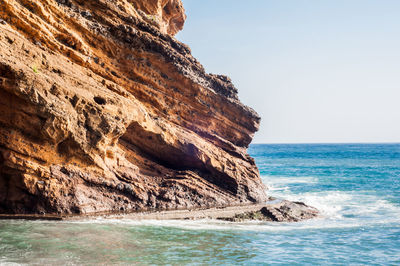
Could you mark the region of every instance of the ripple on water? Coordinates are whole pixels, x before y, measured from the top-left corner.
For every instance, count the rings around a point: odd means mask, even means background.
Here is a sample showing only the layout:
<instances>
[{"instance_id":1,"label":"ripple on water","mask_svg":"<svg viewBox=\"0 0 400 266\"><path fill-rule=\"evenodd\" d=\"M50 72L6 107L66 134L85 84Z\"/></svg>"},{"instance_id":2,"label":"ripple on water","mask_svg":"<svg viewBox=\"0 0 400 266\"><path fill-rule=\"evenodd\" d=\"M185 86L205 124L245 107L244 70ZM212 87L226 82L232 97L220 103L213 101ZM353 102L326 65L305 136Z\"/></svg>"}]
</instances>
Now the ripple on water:
<instances>
[{"instance_id":1,"label":"ripple on water","mask_svg":"<svg viewBox=\"0 0 400 266\"><path fill-rule=\"evenodd\" d=\"M232 223L223 221L203 220L136 221L125 219L94 219L79 221L54 222L36 221L0 221L0 263L59 264L203 264L301 264L313 264L400 265L400 145L252 145L249 151L254 155L265 182L270 187L269 194L278 197L304 202L319 209L324 214L321 218L295 223L281 223L259 222Z\"/></svg>"}]
</instances>

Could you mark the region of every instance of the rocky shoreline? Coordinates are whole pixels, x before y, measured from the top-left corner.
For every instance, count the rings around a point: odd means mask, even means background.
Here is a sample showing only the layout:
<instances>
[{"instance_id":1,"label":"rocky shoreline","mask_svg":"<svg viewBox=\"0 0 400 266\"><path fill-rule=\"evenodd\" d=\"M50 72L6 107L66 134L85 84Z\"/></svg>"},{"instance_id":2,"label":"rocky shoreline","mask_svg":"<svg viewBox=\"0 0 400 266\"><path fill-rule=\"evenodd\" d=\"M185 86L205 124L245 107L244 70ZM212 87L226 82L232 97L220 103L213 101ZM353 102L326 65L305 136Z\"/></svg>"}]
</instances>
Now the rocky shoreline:
<instances>
[{"instance_id":1,"label":"rocky shoreline","mask_svg":"<svg viewBox=\"0 0 400 266\"><path fill-rule=\"evenodd\" d=\"M220 207L176 210L164 210L160 211L152 210L127 213L103 213L83 215L65 215L43 214L42 215L34 214L23 215L19 214L0 214L0 219L15 219L38 220L56 220L60 221L77 220L81 220L94 218L115 219L144 220L181 220L214 219L232 222L258 221L279 222L296 222L309 219L317 218L321 215L318 210L301 202L295 202L279 199L271 198L265 203L238 206Z\"/></svg>"},{"instance_id":2,"label":"rocky shoreline","mask_svg":"<svg viewBox=\"0 0 400 266\"><path fill-rule=\"evenodd\" d=\"M192 55L189 47L175 39L175 34L183 28L186 16L181 0L123 0L119 1L91 0L14 1L0 1L0 218L48 219L52 220L77 219L102 215L109 217L121 215L133 219L184 219L211 218L238 221L252 219L279 221L294 221L315 217L317 212L304 204L285 201L269 201L256 164L247 151L261 119L256 112L239 101L236 88L227 76L207 73L204 68ZM237 206L219 208L215 206Z\"/></svg>"}]
</instances>

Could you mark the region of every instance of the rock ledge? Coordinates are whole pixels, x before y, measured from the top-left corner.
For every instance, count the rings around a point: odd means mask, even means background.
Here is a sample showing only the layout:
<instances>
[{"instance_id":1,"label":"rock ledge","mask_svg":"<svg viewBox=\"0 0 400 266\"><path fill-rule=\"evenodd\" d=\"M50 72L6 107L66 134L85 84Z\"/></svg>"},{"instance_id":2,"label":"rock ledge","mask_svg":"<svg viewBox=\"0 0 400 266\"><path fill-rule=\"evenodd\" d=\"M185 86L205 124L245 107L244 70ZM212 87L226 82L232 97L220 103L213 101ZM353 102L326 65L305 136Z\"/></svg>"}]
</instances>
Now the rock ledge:
<instances>
[{"instance_id":1,"label":"rock ledge","mask_svg":"<svg viewBox=\"0 0 400 266\"><path fill-rule=\"evenodd\" d=\"M204 208L175 210L159 211L152 210L127 213L96 213L85 215L56 215L52 214L44 215L20 215L0 214L0 219L20 219L43 220L77 220L97 218L110 219L145 220L177 220L188 219L192 220L201 219L215 219L233 222L259 221L278 222L296 222L315 218L320 216L318 210L301 202L294 202L283 200L270 199L267 203L224 207Z\"/></svg>"}]
</instances>

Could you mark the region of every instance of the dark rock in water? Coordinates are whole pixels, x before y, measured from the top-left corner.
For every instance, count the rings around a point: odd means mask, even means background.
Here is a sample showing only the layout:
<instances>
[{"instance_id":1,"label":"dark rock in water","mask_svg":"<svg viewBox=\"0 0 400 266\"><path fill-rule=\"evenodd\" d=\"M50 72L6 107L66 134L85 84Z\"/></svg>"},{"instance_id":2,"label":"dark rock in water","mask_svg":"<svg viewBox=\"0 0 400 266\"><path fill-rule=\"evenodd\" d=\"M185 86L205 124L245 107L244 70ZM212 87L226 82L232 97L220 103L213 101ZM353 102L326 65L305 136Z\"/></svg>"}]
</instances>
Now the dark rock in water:
<instances>
[{"instance_id":1,"label":"dark rock in water","mask_svg":"<svg viewBox=\"0 0 400 266\"><path fill-rule=\"evenodd\" d=\"M268 204L257 211L251 211L236 215L231 218L220 218L220 219L229 221L238 222L250 220L270 221L281 222L297 222L303 220L311 219L319 216L319 211L313 207L309 206L302 202L295 202L283 200L278 203L272 204Z\"/></svg>"}]
</instances>

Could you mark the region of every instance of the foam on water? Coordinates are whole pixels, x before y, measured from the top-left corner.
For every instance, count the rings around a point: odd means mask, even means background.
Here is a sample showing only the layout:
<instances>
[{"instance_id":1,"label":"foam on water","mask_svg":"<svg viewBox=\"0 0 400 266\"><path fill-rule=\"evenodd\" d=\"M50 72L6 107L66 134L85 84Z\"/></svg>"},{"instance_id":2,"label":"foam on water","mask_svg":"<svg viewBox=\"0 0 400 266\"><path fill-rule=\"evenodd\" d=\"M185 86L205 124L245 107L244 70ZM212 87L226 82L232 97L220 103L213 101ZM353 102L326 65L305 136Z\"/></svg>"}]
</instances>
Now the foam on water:
<instances>
[{"instance_id":1,"label":"foam on water","mask_svg":"<svg viewBox=\"0 0 400 266\"><path fill-rule=\"evenodd\" d=\"M298 195L290 195L289 193L273 194L276 196L295 201L302 201L320 210L322 217L312 220L295 223L286 223L260 222L256 221L237 223L207 219L195 220L144 220L116 219L106 219L102 218L79 221L75 221L71 223L102 224L117 224L127 226L155 226L179 228L189 230L236 230L259 231L276 231L303 230L323 228L346 228L398 223L400 215L400 207L383 199L378 199L377 196L336 191L327 193L326 192L306 193Z\"/></svg>"},{"instance_id":2,"label":"foam on water","mask_svg":"<svg viewBox=\"0 0 400 266\"><path fill-rule=\"evenodd\" d=\"M385 224L400 223L400 207L399 205L389 201L381 196L374 194L374 191L323 191L311 192L295 193L291 191L290 184L295 184L308 183L312 182L317 183L319 179L310 177L288 177L282 178L278 177L264 176L263 178L271 189L267 192L269 195L294 201L301 201L318 209L324 217L320 222L322 227L333 226L331 223L336 227L361 226L387 223Z\"/></svg>"},{"instance_id":3,"label":"foam on water","mask_svg":"<svg viewBox=\"0 0 400 266\"><path fill-rule=\"evenodd\" d=\"M125 219L91 219L80 221L53 222L43 221L0 221L0 263L40 263L48 262L55 264L127 264L131 263L148 264L282 264L286 265L301 264L309 264L400 265L400 145L360 145L255 145L250 148L250 152L255 158L263 179L269 188L268 195L295 201L302 201L320 210L322 214L320 218L294 223L253 222L235 223L205 219L195 220L140 221Z\"/></svg>"},{"instance_id":4,"label":"foam on water","mask_svg":"<svg viewBox=\"0 0 400 266\"><path fill-rule=\"evenodd\" d=\"M273 176L265 175L262 177L268 188L267 194L281 199L285 199L293 201L301 201L318 209L321 213L321 217L316 219L295 223L280 223L252 221L248 222L236 223L206 219L196 220L144 220L140 221L125 219L106 219L100 218L92 220L78 221L73 223L117 224L131 226L151 226L181 228L187 230L237 230L260 231L277 231L300 230L318 229L327 228L347 228L399 223L400 225L400 206L376 195L371 191L323 191L296 193L291 190L291 187L298 184L313 184L318 185L319 178L311 176Z\"/></svg>"},{"instance_id":5,"label":"foam on water","mask_svg":"<svg viewBox=\"0 0 400 266\"><path fill-rule=\"evenodd\" d=\"M259 231L277 231L300 230L318 229L327 228L345 228L400 223L400 207L384 199L381 199L374 195L360 192L345 192L341 191L319 192L309 192L298 194L290 193L290 189L283 192L271 191L267 192L274 196L294 201L301 201L320 210L322 217L312 220L295 223L285 223L263 222L256 221L237 223L207 219L195 220L132 220L123 218L119 219L108 219L100 218L73 222L71 223L92 224L109 224L129 226L150 226L179 228L187 230L236 230ZM289 184L294 181L290 178L287 178Z\"/></svg>"}]
</instances>

